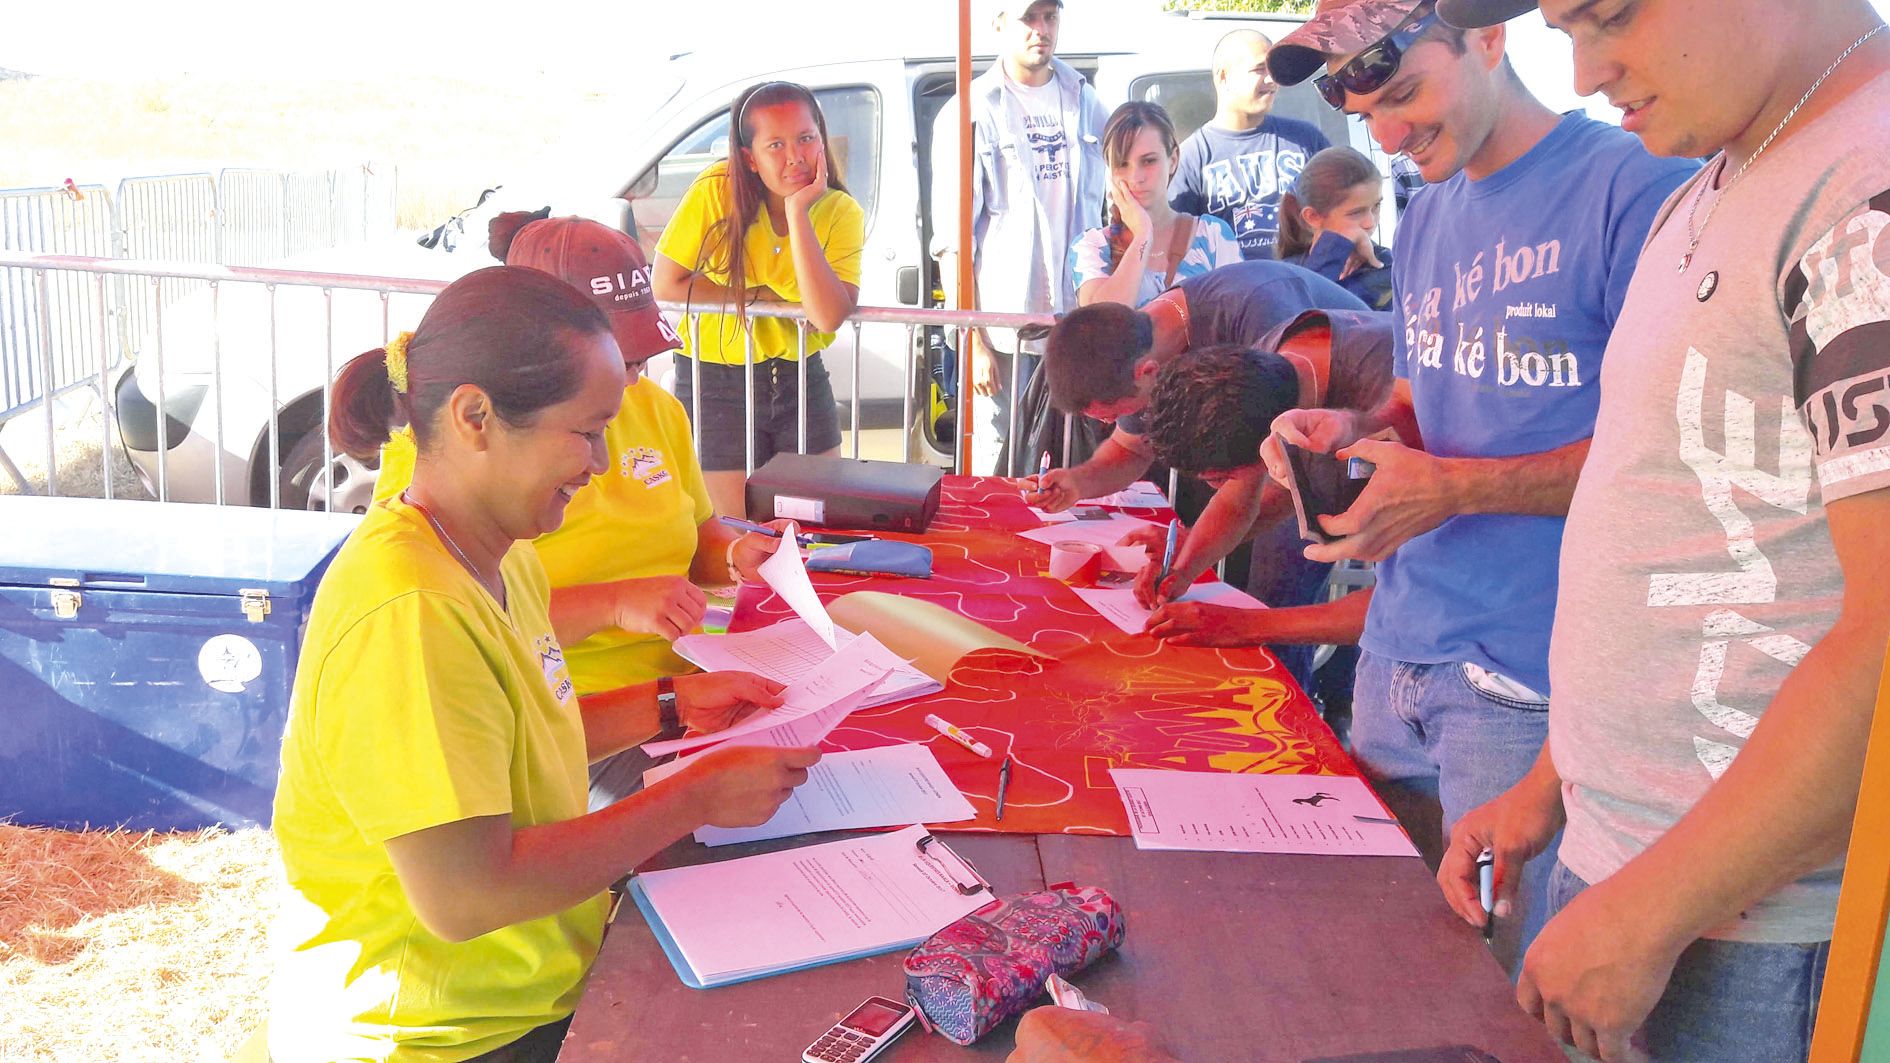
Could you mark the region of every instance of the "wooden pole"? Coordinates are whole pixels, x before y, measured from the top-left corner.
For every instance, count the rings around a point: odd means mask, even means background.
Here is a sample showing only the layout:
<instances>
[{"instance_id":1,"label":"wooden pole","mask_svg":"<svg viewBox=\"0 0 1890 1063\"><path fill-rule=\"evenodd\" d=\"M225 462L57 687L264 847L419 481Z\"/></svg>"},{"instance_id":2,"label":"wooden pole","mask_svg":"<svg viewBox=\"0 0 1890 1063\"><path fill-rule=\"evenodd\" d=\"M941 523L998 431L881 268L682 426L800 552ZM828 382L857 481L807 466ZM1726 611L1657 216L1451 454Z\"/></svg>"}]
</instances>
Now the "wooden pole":
<instances>
[{"instance_id":1,"label":"wooden pole","mask_svg":"<svg viewBox=\"0 0 1890 1063\"><path fill-rule=\"evenodd\" d=\"M1885 668L1880 684L1833 932L1810 1055L1811 1063L1847 1063L1860 1058L1870 1014L1886 931L1886 913L1890 911L1890 668Z\"/></svg>"}]
</instances>

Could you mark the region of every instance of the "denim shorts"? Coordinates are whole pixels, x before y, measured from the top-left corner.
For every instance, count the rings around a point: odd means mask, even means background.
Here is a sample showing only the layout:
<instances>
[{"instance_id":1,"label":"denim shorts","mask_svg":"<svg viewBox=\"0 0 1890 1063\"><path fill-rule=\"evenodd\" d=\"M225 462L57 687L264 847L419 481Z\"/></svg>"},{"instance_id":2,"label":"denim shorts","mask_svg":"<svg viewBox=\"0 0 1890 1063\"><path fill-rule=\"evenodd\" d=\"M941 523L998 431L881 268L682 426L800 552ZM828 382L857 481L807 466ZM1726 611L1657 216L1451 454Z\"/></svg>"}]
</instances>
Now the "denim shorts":
<instances>
[{"instance_id":1,"label":"denim shorts","mask_svg":"<svg viewBox=\"0 0 1890 1063\"><path fill-rule=\"evenodd\" d=\"M1659 1063L1786 1063L1807 1060L1829 949L1829 942L1769 944L1701 938L1682 952L1661 998L1642 1027L1649 1055ZM1547 894L1549 910L1557 913L1588 885L1558 861L1550 873ZM1570 1050L1570 1059L1587 1058Z\"/></svg>"},{"instance_id":2,"label":"denim shorts","mask_svg":"<svg viewBox=\"0 0 1890 1063\"><path fill-rule=\"evenodd\" d=\"M699 428L700 456L703 471L746 471L747 450L744 440L746 386L744 365L701 363L702 395L699 419L694 404L694 367L690 358L678 356L675 362L675 393ZM757 468L776 453L799 451L799 367L794 359L772 358L754 363L754 463ZM841 441L837 406L828 373L819 351L807 357L807 453L819 453L837 448Z\"/></svg>"}]
</instances>

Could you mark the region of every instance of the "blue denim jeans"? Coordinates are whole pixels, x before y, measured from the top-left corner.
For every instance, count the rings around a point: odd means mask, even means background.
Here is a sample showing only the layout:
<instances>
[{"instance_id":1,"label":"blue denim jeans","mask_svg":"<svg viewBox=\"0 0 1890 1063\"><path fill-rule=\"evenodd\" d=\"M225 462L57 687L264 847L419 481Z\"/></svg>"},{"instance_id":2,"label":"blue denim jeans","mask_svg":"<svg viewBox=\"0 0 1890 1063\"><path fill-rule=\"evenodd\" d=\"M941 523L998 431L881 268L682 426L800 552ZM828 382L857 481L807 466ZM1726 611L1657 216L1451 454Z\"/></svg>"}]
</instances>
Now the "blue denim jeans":
<instances>
[{"instance_id":1,"label":"blue denim jeans","mask_svg":"<svg viewBox=\"0 0 1890 1063\"><path fill-rule=\"evenodd\" d=\"M1682 952L1664 993L1644 1025L1643 1036L1651 1057L1659 1063L1787 1063L1807 1059L1830 943L1767 944L1701 939ZM1558 912L1588 885L1557 861L1551 871L1547 897L1550 913ZM1587 1059L1571 1050L1571 1059Z\"/></svg>"},{"instance_id":2,"label":"blue denim jeans","mask_svg":"<svg viewBox=\"0 0 1890 1063\"><path fill-rule=\"evenodd\" d=\"M1414 833L1414 841L1434 864L1455 822L1465 813L1507 791L1529 771L1547 737L1547 701L1525 701L1491 693L1472 684L1462 663L1411 664L1363 651L1357 667L1351 736L1354 756L1365 774ZM1545 920L1545 885L1559 838L1525 868L1517 895L1517 910L1499 925L1494 952L1513 978L1521 956ZM1440 820L1441 838L1416 838L1432 814Z\"/></svg>"}]
</instances>

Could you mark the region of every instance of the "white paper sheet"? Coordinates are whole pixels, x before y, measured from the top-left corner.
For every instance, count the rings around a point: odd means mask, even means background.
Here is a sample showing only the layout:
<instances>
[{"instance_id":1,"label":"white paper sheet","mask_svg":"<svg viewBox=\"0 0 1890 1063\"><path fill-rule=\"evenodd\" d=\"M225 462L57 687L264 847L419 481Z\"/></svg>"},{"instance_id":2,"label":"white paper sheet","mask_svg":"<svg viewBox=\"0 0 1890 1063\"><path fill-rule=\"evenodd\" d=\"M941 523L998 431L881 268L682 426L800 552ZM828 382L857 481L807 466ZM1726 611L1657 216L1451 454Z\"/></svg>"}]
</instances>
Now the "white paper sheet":
<instances>
[{"instance_id":1,"label":"white paper sheet","mask_svg":"<svg viewBox=\"0 0 1890 1063\"><path fill-rule=\"evenodd\" d=\"M1131 586L1073 587L1073 591L1089 606L1124 632L1130 634L1143 634L1152 612L1138 604ZM1266 608L1265 604L1223 581L1193 585L1177 601L1220 605L1249 610Z\"/></svg>"},{"instance_id":2,"label":"white paper sheet","mask_svg":"<svg viewBox=\"0 0 1890 1063\"><path fill-rule=\"evenodd\" d=\"M993 899L988 889L979 889L967 897L955 887L976 881L973 871L939 841L921 851L917 845L929 832L915 825L904 830L713 863L642 873L633 881L698 979L708 985L915 944Z\"/></svg>"},{"instance_id":3,"label":"white paper sheet","mask_svg":"<svg viewBox=\"0 0 1890 1063\"><path fill-rule=\"evenodd\" d=\"M956 822L975 818L975 809L949 780L929 746L914 744L898 745L829 753L809 769L809 777L766 824L748 828L705 827L694 832L696 840L710 846L778 838L819 831L884 827L903 824ZM646 787L683 768L684 760L651 768L644 775Z\"/></svg>"},{"instance_id":4,"label":"white paper sheet","mask_svg":"<svg viewBox=\"0 0 1890 1063\"><path fill-rule=\"evenodd\" d=\"M783 531L780 541L773 555L759 566L759 571L766 583L785 602L821 637L830 650L838 649L833 622L815 591L807 574L798 544L798 527L791 522Z\"/></svg>"},{"instance_id":5,"label":"white paper sheet","mask_svg":"<svg viewBox=\"0 0 1890 1063\"><path fill-rule=\"evenodd\" d=\"M680 656L707 671L749 671L790 686L801 680L835 653L805 621L793 617L761 629L736 633L688 635L676 641L673 647ZM869 708L937 692L944 686L901 659L885 679L875 686L860 707ZM844 646L860 636L836 625L836 639Z\"/></svg>"},{"instance_id":6,"label":"white paper sheet","mask_svg":"<svg viewBox=\"0 0 1890 1063\"><path fill-rule=\"evenodd\" d=\"M879 684L901 660L868 633L855 638L786 689L782 706L752 716L724 731L644 744L642 750L652 757L685 751L768 730L807 717L847 699L857 709L860 699L851 698Z\"/></svg>"},{"instance_id":7,"label":"white paper sheet","mask_svg":"<svg viewBox=\"0 0 1890 1063\"><path fill-rule=\"evenodd\" d=\"M1419 855L1398 824L1360 822L1356 816L1383 817L1390 815L1361 778L1345 776L1267 775L1113 768L1109 770L1127 810L1138 848L1150 849L1372 856L1415 856Z\"/></svg>"},{"instance_id":8,"label":"white paper sheet","mask_svg":"<svg viewBox=\"0 0 1890 1063\"><path fill-rule=\"evenodd\" d=\"M1123 490L1107 495L1081 500L1078 504L1102 505L1119 507L1158 508L1168 506L1168 501L1163 493L1154 483L1147 481L1136 481Z\"/></svg>"},{"instance_id":9,"label":"white paper sheet","mask_svg":"<svg viewBox=\"0 0 1890 1063\"><path fill-rule=\"evenodd\" d=\"M1160 526L1151 521L1112 512L1107 520L1066 520L1045 527L1018 532L1020 537L1046 544L1067 540L1090 542L1102 546L1117 545L1126 534L1139 528Z\"/></svg>"}]
</instances>

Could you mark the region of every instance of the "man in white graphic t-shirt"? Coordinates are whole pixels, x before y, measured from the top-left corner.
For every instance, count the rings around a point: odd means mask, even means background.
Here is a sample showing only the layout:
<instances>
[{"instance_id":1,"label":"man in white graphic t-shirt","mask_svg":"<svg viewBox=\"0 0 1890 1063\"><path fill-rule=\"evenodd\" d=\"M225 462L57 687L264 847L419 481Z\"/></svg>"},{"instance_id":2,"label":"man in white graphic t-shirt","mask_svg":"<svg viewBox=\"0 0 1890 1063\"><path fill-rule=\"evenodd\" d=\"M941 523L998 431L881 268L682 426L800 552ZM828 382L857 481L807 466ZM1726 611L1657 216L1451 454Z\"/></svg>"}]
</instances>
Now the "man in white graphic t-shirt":
<instances>
[{"instance_id":1,"label":"man in white graphic t-shirt","mask_svg":"<svg viewBox=\"0 0 1890 1063\"><path fill-rule=\"evenodd\" d=\"M1890 31L1866 0L1820 0L1780 18L1775 0L1541 0L1544 18L1573 38L1578 93L1602 92L1655 154L1714 158L1668 199L1647 240L1603 361L1598 419L1566 523L1550 658L1549 744L1521 784L1460 819L1438 878L1462 917L1481 923L1474 864L1482 848L1494 849L1501 895L1506 871L1542 849L1567 820L1549 887L1552 916L1524 958L1517 999L1582 1054L1610 1059L1794 1061L1808 1057L1890 620L1890 186ZM1474 26L1537 6L1532 0L1441 0L1439 14Z\"/></svg>"},{"instance_id":2,"label":"man in white graphic t-shirt","mask_svg":"<svg viewBox=\"0 0 1890 1063\"><path fill-rule=\"evenodd\" d=\"M1074 279L1067 262L1070 244L1086 230L1101 224L1106 171L1100 136L1109 115L1086 80L1055 56L1062 0L1006 0L997 4L993 24L1000 37L1000 59L970 84L973 144L972 233L977 308L986 311L1061 313L1076 306ZM1042 340L1020 340L1013 330L973 330L972 381L967 382L979 399L973 415L991 422L996 432L975 437L974 471L1017 474L1035 470L1036 455L999 454L995 444L1012 438L1007 413L1014 378L1019 388L1031 378L1042 351ZM959 119L956 104L949 101L935 119L931 158L932 248L948 288L956 284L959 229Z\"/></svg>"}]
</instances>

